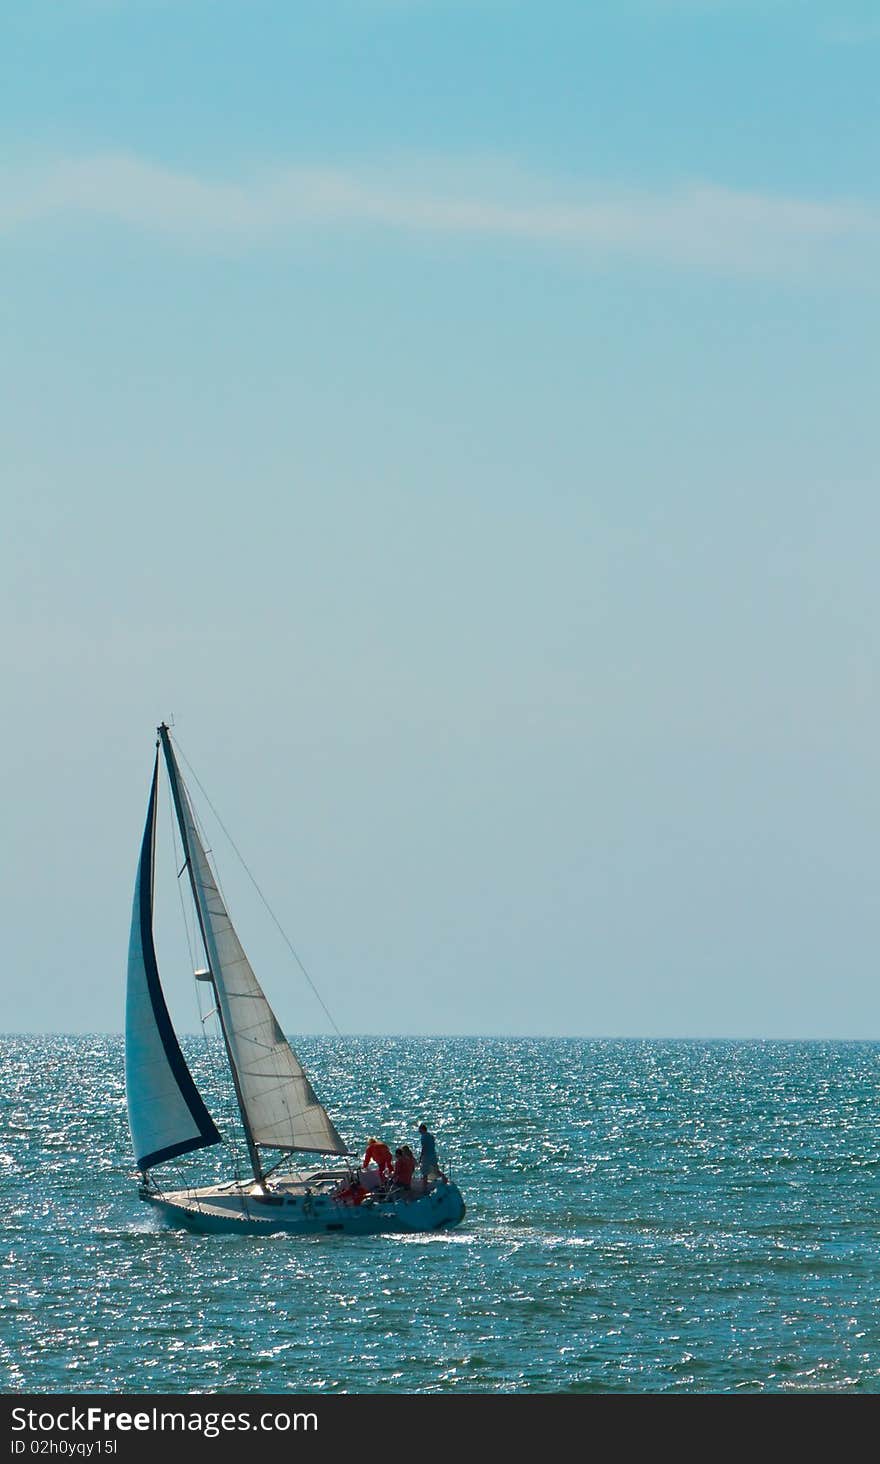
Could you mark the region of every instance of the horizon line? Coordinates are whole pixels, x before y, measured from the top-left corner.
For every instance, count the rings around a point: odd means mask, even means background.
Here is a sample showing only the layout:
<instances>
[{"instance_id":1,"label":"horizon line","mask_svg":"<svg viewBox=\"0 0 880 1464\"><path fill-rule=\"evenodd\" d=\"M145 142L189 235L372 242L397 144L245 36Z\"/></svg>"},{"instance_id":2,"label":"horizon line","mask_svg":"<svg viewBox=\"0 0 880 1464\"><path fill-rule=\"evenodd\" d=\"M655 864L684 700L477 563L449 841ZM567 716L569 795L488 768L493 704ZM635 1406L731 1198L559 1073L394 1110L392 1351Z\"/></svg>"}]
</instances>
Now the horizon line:
<instances>
[{"instance_id":1,"label":"horizon line","mask_svg":"<svg viewBox=\"0 0 880 1464\"><path fill-rule=\"evenodd\" d=\"M743 1043L845 1043L853 1045L880 1045L880 1037L821 1036L788 1035L782 1036L631 1034L518 1032L514 1033L484 1032L457 1033L453 1032L356 1032L342 1033L298 1032L293 1034L294 1039L338 1041L372 1039L419 1040L512 1041L644 1042ZM125 1031L99 1030L71 1031L48 1029L0 1030L0 1037L24 1037L117 1038L124 1041ZM220 1036L185 1030L177 1034L182 1037L221 1041Z\"/></svg>"}]
</instances>

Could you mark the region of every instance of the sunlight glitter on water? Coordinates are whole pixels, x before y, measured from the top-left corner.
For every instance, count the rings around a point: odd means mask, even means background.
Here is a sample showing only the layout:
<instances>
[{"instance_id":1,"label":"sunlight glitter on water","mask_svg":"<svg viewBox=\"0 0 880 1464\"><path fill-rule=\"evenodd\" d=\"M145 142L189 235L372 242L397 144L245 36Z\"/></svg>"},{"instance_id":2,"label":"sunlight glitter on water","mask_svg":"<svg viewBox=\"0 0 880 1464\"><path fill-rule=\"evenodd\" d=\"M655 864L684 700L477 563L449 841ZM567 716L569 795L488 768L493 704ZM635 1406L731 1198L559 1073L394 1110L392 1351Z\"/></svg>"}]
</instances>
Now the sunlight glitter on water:
<instances>
[{"instance_id":1,"label":"sunlight glitter on water","mask_svg":"<svg viewBox=\"0 0 880 1464\"><path fill-rule=\"evenodd\" d=\"M0 1152L5 1191L0 1308L0 1384L6 1390L185 1391L879 1391L880 1381L875 1215L880 1146L874 1123L879 1049L873 1044L625 1043L434 1039L299 1039L296 1044L337 1124L356 1149L372 1131L411 1143L416 1119L427 1115L469 1210L460 1230L370 1238L197 1236L165 1229L137 1200L121 1087L122 1047L118 1038L2 1038ZM186 1054L215 1113L230 1112L204 1047L192 1041ZM228 1176L226 1151L205 1151L185 1171L193 1180Z\"/></svg>"}]
</instances>

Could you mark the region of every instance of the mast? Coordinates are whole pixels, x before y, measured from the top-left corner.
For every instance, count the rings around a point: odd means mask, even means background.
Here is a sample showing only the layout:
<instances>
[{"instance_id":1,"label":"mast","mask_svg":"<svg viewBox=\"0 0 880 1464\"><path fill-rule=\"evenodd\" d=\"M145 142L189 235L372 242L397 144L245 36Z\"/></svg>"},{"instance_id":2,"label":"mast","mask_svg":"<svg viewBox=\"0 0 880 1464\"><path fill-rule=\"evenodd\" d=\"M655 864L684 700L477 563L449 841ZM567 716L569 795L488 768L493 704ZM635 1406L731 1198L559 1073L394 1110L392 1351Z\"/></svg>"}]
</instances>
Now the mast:
<instances>
[{"instance_id":1,"label":"mast","mask_svg":"<svg viewBox=\"0 0 880 1464\"><path fill-rule=\"evenodd\" d=\"M157 730L161 741L167 768L198 920L210 974L215 1003L241 1118L251 1164L256 1182L265 1187L265 1177L250 1121L230 1043L215 973L219 965L213 940L203 915L199 889L195 877L194 866L176 761L171 747L168 726L163 722Z\"/></svg>"}]
</instances>

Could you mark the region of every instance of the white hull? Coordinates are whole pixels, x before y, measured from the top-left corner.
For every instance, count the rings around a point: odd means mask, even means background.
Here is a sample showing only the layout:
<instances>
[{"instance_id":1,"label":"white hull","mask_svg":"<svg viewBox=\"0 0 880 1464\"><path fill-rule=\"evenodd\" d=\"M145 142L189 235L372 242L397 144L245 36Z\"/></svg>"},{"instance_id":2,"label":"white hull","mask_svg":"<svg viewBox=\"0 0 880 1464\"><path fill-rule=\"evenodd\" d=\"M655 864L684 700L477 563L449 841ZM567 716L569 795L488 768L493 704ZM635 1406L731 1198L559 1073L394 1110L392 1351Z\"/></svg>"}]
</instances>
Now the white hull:
<instances>
[{"instance_id":1,"label":"white hull","mask_svg":"<svg viewBox=\"0 0 880 1464\"><path fill-rule=\"evenodd\" d=\"M370 1192L360 1205L343 1202L334 1195L341 1176L321 1174L301 1180L278 1180L266 1194L252 1184L231 1184L176 1191L159 1191L143 1185L139 1191L141 1199L155 1207L165 1223L207 1233L269 1234L281 1231L305 1235L331 1233L362 1235L381 1233L427 1232L457 1225L465 1216L465 1206L457 1186L443 1179L430 1186L427 1193L413 1192L385 1198Z\"/></svg>"}]
</instances>

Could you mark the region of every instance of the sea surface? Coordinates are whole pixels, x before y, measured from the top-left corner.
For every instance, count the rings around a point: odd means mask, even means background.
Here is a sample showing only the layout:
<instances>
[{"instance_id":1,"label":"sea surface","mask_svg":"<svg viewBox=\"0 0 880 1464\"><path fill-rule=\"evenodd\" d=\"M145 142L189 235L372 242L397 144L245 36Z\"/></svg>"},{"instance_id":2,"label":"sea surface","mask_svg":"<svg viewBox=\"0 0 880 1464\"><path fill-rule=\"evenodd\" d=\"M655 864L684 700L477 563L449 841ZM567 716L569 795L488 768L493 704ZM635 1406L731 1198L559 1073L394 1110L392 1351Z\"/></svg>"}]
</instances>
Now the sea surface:
<instances>
[{"instance_id":1,"label":"sea surface","mask_svg":"<svg viewBox=\"0 0 880 1464\"><path fill-rule=\"evenodd\" d=\"M414 1141L424 1118L469 1206L464 1224L450 1232L402 1238L200 1236L165 1228L137 1198L125 1111L122 1040L116 1036L0 1037L0 1388L3 1392L480 1393L880 1392L880 1046L874 1043L322 1038L292 1039L340 1131L355 1148L376 1132L392 1144ZM224 1133L236 1130L217 1049L194 1037L181 1045ZM169 1166L168 1181L230 1177L235 1155L217 1148Z\"/></svg>"}]
</instances>

